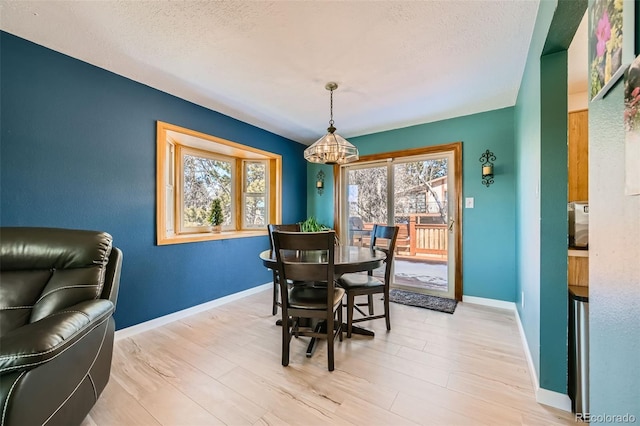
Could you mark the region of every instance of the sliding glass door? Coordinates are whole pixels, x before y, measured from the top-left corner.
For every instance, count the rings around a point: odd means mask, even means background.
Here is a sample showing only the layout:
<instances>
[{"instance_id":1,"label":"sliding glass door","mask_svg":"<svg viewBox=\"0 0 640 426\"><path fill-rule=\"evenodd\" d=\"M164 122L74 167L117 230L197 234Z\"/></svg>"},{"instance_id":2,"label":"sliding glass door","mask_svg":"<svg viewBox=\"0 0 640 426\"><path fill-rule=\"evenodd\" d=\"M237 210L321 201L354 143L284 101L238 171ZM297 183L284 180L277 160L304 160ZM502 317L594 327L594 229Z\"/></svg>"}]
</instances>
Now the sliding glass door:
<instances>
[{"instance_id":1,"label":"sliding glass door","mask_svg":"<svg viewBox=\"0 0 640 426\"><path fill-rule=\"evenodd\" d=\"M450 151L432 153L415 156L381 158L371 161L342 166L340 177L340 220L341 238L352 245L368 246L370 241L369 234L374 224L393 224L400 227L394 261L393 287L450 298L455 298L456 270L456 231L459 197L457 193L454 153Z\"/></svg>"}]
</instances>

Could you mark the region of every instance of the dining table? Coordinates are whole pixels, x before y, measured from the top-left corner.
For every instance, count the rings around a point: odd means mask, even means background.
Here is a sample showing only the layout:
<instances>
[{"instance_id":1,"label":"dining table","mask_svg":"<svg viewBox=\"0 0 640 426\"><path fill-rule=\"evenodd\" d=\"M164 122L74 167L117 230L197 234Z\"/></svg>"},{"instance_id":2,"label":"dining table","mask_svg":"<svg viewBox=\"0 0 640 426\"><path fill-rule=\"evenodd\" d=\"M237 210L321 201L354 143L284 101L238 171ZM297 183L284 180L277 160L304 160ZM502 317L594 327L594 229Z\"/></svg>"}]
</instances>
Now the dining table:
<instances>
[{"instance_id":1,"label":"dining table","mask_svg":"<svg viewBox=\"0 0 640 426\"><path fill-rule=\"evenodd\" d=\"M341 275L346 273L367 272L378 268L382 266L386 257L386 253L382 251L364 247L337 244L335 248L334 259L334 276L337 281ZM285 260L289 262L314 263L326 262L326 252L315 250L283 250L282 254ZM273 250L269 249L261 252L259 256L264 266L269 269L274 270L277 266L276 254ZM375 335L374 331L363 327L352 325L352 333L357 334L371 336ZM315 348L315 338L313 338L307 349L307 357L311 356ZM277 324L281 324L281 320L278 320ZM345 329L347 324L342 324Z\"/></svg>"}]
</instances>

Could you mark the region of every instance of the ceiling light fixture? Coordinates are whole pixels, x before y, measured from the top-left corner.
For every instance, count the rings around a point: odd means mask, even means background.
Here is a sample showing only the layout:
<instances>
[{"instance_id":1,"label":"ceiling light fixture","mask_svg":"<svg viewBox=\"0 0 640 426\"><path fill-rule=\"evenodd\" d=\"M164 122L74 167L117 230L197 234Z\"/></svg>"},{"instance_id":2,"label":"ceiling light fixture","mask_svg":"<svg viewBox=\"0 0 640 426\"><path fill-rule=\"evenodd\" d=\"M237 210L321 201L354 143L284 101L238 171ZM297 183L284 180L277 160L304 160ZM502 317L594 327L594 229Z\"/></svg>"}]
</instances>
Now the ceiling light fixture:
<instances>
[{"instance_id":1,"label":"ceiling light fixture","mask_svg":"<svg viewBox=\"0 0 640 426\"><path fill-rule=\"evenodd\" d=\"M307 161L315 163L332 164L343 164L359 160L359 156L357 148L335 132L333 116L333 91L339 87L336 82L329 82L324 87L331 92L330 99L330 111L331 117L329 122L328 133L319 139L304 151L304 157Z\"/></svg>"}]
</instances>

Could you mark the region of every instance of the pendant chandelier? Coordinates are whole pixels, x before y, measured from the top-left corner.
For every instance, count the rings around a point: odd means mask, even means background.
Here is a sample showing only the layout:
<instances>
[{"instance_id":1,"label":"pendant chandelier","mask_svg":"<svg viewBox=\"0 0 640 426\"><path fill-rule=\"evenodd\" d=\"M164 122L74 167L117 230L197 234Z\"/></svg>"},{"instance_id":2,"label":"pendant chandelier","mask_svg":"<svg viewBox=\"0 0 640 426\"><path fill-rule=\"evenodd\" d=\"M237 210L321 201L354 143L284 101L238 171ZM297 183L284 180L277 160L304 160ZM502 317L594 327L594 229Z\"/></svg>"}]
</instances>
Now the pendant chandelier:
<instances>
[{"instance_id":1,"label":"pendant chandelier","mask_svg":"<svg viewBox=\"0 0 640 426\"><path fill-rule=\"evenodd\" d=\"M330 99L330 118L328 132L304 151L304 157L307 161L315 163L332 164L343 164L358 160L359 156L357 148L341 136L335 133L336 128L333 126L334 122L333 117L333 91L337 89L338 85L334 82L329 82L324 87L331 92Z\"/></svg>"}]
</instances>

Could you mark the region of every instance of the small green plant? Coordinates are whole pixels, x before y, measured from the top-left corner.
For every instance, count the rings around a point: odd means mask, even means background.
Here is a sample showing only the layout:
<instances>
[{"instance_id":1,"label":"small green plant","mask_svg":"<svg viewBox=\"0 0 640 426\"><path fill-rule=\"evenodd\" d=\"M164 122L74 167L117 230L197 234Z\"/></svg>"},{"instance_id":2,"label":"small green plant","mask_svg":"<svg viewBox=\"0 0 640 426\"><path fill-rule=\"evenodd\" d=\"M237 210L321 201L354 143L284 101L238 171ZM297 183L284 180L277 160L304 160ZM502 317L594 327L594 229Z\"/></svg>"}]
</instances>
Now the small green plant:
<instances>
[{"instance_id":1,"label":"small green plant","mask_svg":"<svg viewBox=\"0 0 640 426\"><path fill-rule=\"evenodd\" d=\"M317 232L329 230L330 228L318 222L315 217L311 216L304 221L300 223L300 230L303 232Z\"/></svg>"},{"instance_id":2,"label":"small green plant","mask_svg":"<svg viewBox=\"0 0 640 426\"><path fill-rule=\"evenodd\" d=\"M332 230L329 227L317 221L315 217L311 216L304 221L299 223L301 232L319 232ZM335 233L335 242L338 246L340 243L339 237Z\"/></svg>"},{"instance_id":3,"label":"small green plant","mask_svg":"<svg viewBox=\"0 0 640 426\"><path fill-rule=\"evenodd\" d=\"M220 198L216 198L212 200L208 218L209 223L213 226L217 226L222 224L224 220L224 216L222 210L222 204Z\"/></svg>"},{"instance_id":4,"label":"small green plant","mask_svg":"<svg viewBox=\"0 0 640 426\"><path fill-rule=\"evenodd\" d=\"M311 216L304 221L299 223L301 232L318 232L327 231L331 230L331 228L317 221L315 217ZM335 233L335 242L338 246L340 243L339 237Z\"/></svg>"}]
</instances>

